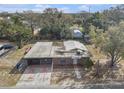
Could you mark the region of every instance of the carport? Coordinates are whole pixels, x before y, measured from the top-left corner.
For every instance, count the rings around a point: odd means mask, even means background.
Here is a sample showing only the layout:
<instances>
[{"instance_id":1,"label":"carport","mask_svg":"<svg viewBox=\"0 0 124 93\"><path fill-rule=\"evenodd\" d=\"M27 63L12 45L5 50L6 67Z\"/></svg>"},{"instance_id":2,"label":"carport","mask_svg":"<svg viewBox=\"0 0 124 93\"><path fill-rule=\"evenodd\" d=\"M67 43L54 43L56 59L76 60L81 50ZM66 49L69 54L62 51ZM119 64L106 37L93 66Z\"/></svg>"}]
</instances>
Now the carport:
<instances>
[{"instance_id":1,"label":"carport","mask_svg":"<svg viewBox=\"0 0 124 93\"><path fill-rule=\"evenodd\" d=\"M52 63L52 58L50 58L50 55L52 46L52 42L37 42L24 57L23 59L26 60L23 62L26 62L28 66L27 67L24 72L19 81L17 84L17 87L23 88L28 87L34 87L32 88L39 86L40 88L44 87L48 87L50 84L51 77Z\"/></svg>"},{"instance_id":2,"label":"carport","mask_svg":"<svg viewBox=\"0 0 124 93\"><path fill-rule=\"evenodd\" d=\"M27 59L28 66L29 65L35 65L48 64L52 64L52 58L43 58L39 59Z\"/></svg>"}]
</instances>

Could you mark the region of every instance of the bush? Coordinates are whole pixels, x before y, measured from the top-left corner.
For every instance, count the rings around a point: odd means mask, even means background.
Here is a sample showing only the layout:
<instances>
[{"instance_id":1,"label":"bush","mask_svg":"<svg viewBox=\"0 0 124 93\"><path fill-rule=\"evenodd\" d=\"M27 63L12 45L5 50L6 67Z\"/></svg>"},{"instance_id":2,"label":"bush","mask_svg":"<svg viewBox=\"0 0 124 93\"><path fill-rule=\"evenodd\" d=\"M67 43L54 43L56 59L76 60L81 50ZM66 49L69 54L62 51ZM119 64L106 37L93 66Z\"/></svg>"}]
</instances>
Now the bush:
<instances>
[{"instance_id":1,"label":"bush","mask_svg":"<svg viewBox=\"0 0 124 93\"><path fill-rule=\"evenodd\" d=\"M92 60L89 58L83 60L79 63L82 65L87 68L89 68L93 66L94 65Z\"/></svg>"}]
</instances>

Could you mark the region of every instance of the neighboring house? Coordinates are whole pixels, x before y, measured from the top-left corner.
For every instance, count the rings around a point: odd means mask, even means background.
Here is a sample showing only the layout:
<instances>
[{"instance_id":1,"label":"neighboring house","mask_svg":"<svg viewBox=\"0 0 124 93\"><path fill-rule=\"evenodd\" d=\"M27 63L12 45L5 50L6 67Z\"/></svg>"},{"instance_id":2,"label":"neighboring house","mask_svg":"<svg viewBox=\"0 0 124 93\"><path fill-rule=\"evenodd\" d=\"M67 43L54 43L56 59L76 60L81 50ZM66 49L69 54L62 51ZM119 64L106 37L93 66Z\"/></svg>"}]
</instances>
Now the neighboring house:
<instances>
[{"instance_id":1,"label":"neighboring house","mask_svg":"<svg viewBox=\"0 0 124 93\"><path fill-rule=\"evenodd\" d=\"M71 35L72 33L72 38L82 38L83 33L82 35L83 29L83 28L77 25L72 25L74 26L70 27Z\"/></svg>"},{"instance_id":2,"label":"neighboring house","mask_svg":"<svg viewBox=\"0 0 124 93\"><path fill-rule=\"evenodd\" d=\"M34 29L34 34L33 32L34 36L37 36L39 33L41 29L42 28L36 28L38 29Z\"/></svg>"},{"instance_id":3,"label":"neighboring house","mask_svg":"<svg viewBox=\"0 0 124 93\"><path fill-rule=\"evenodd\" d=\"M9 16L6 18L9 20L12 18Z\"/></svg>"},{"instance_id":4,"label":"neighboring house","mask_svg":"<svg viewBox=\"0 0 124 93\"><path fill-rule=\"evenodd\" d=\"M73 30L72 34L73 38L82 38L82 34L83 35L81 31L77 29L78 30Z\"/></svg>"},{"instance_id":5,"label":"neighboring house","mask_svg":"<svg viewBox=\"0 0 124 93\"><path fill-rule=\"evenodd\" d=\"M1 17L0 16L0 20L3 20L5 18Z\"/></svg>"},{"instance_id":6,"label":"neighboring house","mask_svg":"<svg viewBox=\"0 0 124 93\"><path fill-rule=\"evenodd\" d=\"M54 42L37 42L24 57L23 59L25 60L24 62L28 65L37 65L44 64L59 65L59 66L64 65L70 65L77 64L84 61L81 60L89 58L89 54L87 48L81 43L77 41L70 40L68 41L64 41L62 45L63 46L56 46L52 43Z\"/></svg>"}]
</instances>

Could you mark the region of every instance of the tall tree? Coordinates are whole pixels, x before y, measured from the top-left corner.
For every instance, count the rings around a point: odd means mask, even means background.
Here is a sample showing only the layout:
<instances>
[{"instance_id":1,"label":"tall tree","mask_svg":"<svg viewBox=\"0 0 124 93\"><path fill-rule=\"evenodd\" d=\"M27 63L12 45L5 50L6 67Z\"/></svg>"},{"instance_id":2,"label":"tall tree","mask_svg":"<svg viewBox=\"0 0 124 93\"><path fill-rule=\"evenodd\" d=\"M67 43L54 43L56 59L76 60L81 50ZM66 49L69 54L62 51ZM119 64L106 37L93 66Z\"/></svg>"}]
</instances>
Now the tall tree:
<instances>
[{"instance_id":1,"label":"tall tree","mask_svg":"<svg viewBox=\"0 0 124 93\"><path fill-rule=\"evenodd\" d=\"M9 37L8 27L9 29L10 24L5 20L0 20L0 37L3 38L3 37L7 38L8 35Z\"/></svg>"},{"instance_id":2,"label":"tall tree","mask_svg":"<svg viewBox=\"0 0 124 93\"><path fill-rule=\"evenodd\" d=\"M65 34L63 33L67 33L69 32L69 28L71 24L72 20L71 22L72 17L70 15L64 14L60 11L59 11L55 8L48 8L46 9L45 9L42 15L42 20L43 18L41 25L42 23L42 27L41 34L43 34L49 37L49 38L56 39L62 39L60 38L65 37L65 35L67 36L67 34Z\"/></svg>"},{"instance_id":3,"label":"tall tree","mask_svg":"<svg viewBox=\"0 0 124 93\"><path fill-rule=\"evenodd\" d=\"M25 26L22 22L22 18L18 15L15 15L11 17L11 22L10 26L8 30L10 34L10 40L14 41L16 43L19 49L20 48L22 47L22 42L27 40L31 37L31 33L29 32L31 32L29 28Z\"/></svg>"},{"instance_id":4,"label":"tall tree","mask_svg":"<svg viewBox=\"0 0 124 93\"><path fill-rule=\"evenodd\" d=\"M102 47L102 50L106 53L109 58L110 56L111 61L109 62L111 62L110 66L112 67L113 66L117 63L121 61L120 60L123 58L124 52L124 32L119 29L121 28L115 27L111 27L107 33L106 37L107 35L105 42Z\"/></svg>"},{"instance_id":5,"label":"tall tree","mask_svg":"<svg viewBox=\"0 0 124 93\"><path fill-rule=\"evenodd\" d=\"M28 11L24 11L23 15L23 19L26 21L28 26L29 26L31 30L32 36L32 38L34 34L34 30L39 27L41 19L41 15L38 13L34 13L34 12L30 10Z\"/></svg>"},{"instance_id":6,"label":"tall tree","mask_svg":"<svg viewBox=\"0 0 124 93\"><path fill-rule=\"evenodd\" d=\"M84 29L85 34L86 33L89 33L90 29L89 29L91 21L90 23L91 18L90 20L92 14L84 11L80 13L80 17L82 20L82 25Z\"/></svg>"}]
</instances>

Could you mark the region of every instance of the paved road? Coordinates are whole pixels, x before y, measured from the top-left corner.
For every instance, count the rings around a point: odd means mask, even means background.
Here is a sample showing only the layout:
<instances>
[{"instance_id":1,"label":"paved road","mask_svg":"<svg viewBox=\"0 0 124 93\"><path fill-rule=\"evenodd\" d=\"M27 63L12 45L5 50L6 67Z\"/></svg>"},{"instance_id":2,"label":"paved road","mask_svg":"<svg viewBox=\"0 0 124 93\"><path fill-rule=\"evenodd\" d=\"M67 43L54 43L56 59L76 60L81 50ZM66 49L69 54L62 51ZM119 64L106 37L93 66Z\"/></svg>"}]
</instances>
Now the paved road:
<instances>
[{"instance_id":1,"label":"paved road","mask_svg":"<svg viewBox=\"0 0 124 93\"><path fill-rule=\"evenodd\" d=\"M10 88L15 88L22 89L20 88L25 89L124 89L124 83L120 83L116 84L118 83L115 83L111 84L88 84L82 85L76 86L78 85L74 86L76 85L70 86L52 86L54 85L50 86L52 85L45 86L35 85L25 86L21 87L21 86L12 87Z\"/></svg>"},{"instance_id":2,"label":"paved road","mask_svg":"<svg viewBox=\"0 0 124 93\"><path fill-rule=\"evenodd\" d=\"M16 86L18 88L33 87L31 86L37 87L35 86L45 87L50 85L51 73L51 65L31 65L33 66L28 66L21 77Z\"/></svg>"}]
</instances>

